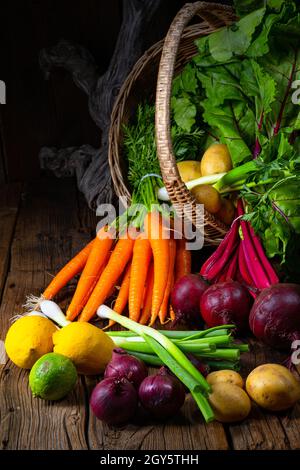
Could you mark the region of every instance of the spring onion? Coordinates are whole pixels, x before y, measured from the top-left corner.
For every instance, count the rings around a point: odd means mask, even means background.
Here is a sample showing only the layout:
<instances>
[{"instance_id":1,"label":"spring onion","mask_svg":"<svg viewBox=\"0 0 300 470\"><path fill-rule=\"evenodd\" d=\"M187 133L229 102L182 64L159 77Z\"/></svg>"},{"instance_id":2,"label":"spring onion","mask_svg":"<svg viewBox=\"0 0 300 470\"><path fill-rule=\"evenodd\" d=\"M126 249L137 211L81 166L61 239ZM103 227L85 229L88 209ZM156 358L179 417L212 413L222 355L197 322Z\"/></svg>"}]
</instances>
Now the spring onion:
<instances>
[{"instance_id":1,"label":"spring onion","mask_svg":"<svg viewBox=\"0 0 300 470\"><path fill-rule=\"evenodd\" d=\"M105 305L101 305L97 310L97 314L100 318L112 320L133 331L138 335L143 337L146 335L151 337L158 341L174 358L195 380L199 382L199 384L205 392L210 392L210 387L206 381L196 368L190 362L182 351L166 337L153 328L139 324L126 317L121 316Z\"/></svg>"},{"instance_id":2,"label":"spring onion","mask_svg":"<svg viewBox=\"0 0 300 470\"><path fill-rule=\"evenodd\" d=\"M240 369L240 364L236 361L230 361L210 360L209 358L205 358L205 363L213 370L222 370L227 369L239 371ZM153 354L147 354L139 352L127 350L128 354L134 356L143 361L148 365L158 367L163 365L162 361L157 355ZM202 359L200 355L194 354L200 359Z\"/></svg>"},{"instance_id":3,"label":"spring onion","mask_svg":"<svg viewBox=\"0 0 300 470\"><path fill-rule=\"evenodd\" d=\"M141 336L161 360L189 389L203 415L206 422L214 420L214 414L204 394L210 393L210 387L202 375L187 358L183 352L169 339L157 331L150 327L139 324L127 318L117 314L112 309L102 304L97 310L97 314L100 318L113 320Z\"/></svg>"},{"instance_id":4,"label":"spring onion","mask_svg":"<svg viewBox=\"0 0 300 470\"><path fill-rule=\"evenodd\" d=\"M206 341L202 339L189 342L182 342L174 340L173 339L173 343L177 345L182 351L187 352L198 352L202 351L205 352L216 351L216 344L224 344L228 343L230 338L227 336L219 336L221 337L209 338L214 340L212 341ZM131 350L139 352L150 353L152 352L151 348L147 344L141 337L131 337L127 338L114 336L113 340L116 345L117 346L126 350Z\"/></svg>"},{"instance_id":5,"label":"spring onion","mask_svg":"<svg viewBox=\"0 0 300 470\"><path fill-rule=\"evenodd\" d=\"M157 330L162 334L167 337L173 339L192 339L192 337L198 338L203 337L223 335L228 334L227 330L236 328L235 325L222 325L203 330ZM128 337L137 336L134 332L127 330L125 331L108 331L107 334L112 337L118 336L123 337Z\"/></svg>"},{"instance_id":6,"label":"spring onion","mask_svg":"<svg viewBox=\"0 0 300 470\"><path fill-rule=\"evenodd\" d=\"M199 185L207 184L211 184L209 185L215 184L220 180L227 174L225 173L217 173L219 174L215 174L201 177L191 181L185 183L186 187L190 190ZM169 196L167 191L165 187L162 187L158 189L157 194L159 199L163 201L169 201Z\"/></svg>"}]
</instances>

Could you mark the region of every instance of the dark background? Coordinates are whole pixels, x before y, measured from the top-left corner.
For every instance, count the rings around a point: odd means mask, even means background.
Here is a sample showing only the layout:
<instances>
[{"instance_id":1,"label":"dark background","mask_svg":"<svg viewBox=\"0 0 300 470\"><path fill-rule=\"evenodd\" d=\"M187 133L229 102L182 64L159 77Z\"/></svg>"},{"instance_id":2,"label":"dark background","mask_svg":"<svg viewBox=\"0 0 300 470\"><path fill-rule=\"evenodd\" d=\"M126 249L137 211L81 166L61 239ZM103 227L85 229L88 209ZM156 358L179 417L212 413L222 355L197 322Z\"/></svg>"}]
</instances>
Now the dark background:
<instances>
[{"instance_id":1,"label":"dark background","mask_svg":"<svg viewBox=\"0 0 300 470\"><path fill-rule=\"evenodd\" d=\"M57 69L46 82L39 67L39 52L42 48L54 45L61 39L68 39L85 46L93 55L99 67L99 75L106 70L114 48L122 18L122 0L12 0L1 3L0 12L1 17L0 38L0 79L6 81L7 105L0 105L0 185L6 182L30 180L39 176L38 152L43 145L62 147L88 143L96 147L100 144L101 136L98 129L88 114L86 96L74 85L67 72ZM184 0L165 0L157 14L152 28L145 32L145 48L164 36L175 14L185 2ZM219 3L233 3L227 0Z\"/></svg>"}]
</instances>

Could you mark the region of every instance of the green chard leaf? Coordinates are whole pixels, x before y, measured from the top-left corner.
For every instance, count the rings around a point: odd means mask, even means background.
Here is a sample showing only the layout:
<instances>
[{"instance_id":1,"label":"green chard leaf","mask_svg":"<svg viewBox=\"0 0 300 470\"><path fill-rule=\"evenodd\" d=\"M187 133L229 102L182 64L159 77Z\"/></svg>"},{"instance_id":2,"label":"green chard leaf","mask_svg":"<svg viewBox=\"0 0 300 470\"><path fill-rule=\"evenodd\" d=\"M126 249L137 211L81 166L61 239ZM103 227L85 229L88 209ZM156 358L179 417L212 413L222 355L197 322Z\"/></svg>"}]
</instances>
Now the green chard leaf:
<instances>
[{"instance_id":1,"label":"green chard leaf","mask_svg":"<svg viewBox=\"0 0 300 470\"><path fill-rule=\"evenodd\" d=\"M280 23L285 21L285 18L293 13L295 8L294 7L293 2L279 0L276 2L275 0L272 2L269 0L267 10L272 9L273 13L269 13L269 14L265 16L264 22L262 22L260 30L257 32L256 36L247 50L245 54L249 57L253 57L257 58L262 56L268 53L270 49L270 35L276 31L275 35L278 34L278 28L280 27Z\"/></svg>"},{"instance_id":2,"label":"green chard leaf","mask_svg":"<svg viewBox=\"0 0 300 470\"><path fill-rule=\"evenodd\" d=\"M254 10L264 7L268 7L268 9L272 9L279 10L286 1L287 0L234 0L235 11L236 11L238 15L243 16L247 15L248 14Z\"/></svg>"},{"instance_id":3,"label":"green chard leaf","mask_svg":"<svg viewBox=\"0 0 300 470\"><path fill-rule=\"evenodd\" d=\"M252 154L250 149L245 142L247 135L254 135L254 117L252 111L244 103L237 101L233 102L230 104L217 107L211 107L209 101L203 102L204 111L203 115L204 119L213 129L213 133L218 136L219 140L227 145L233 162L234 166L252 157Z\"/></svg>"},{"instance_id":4,"label":"green chard leaf","mask_svg":"<svg viewBox=\"0 0 300 470\"><path fill-rule=\"evenodd\" d=\"M255 231L260 235L267 255L269 259L277 258L280 262L282 266L288 266L291 270L291 264L290 253L295 251L292 246L296 239L299 241L300 231L300 195L299 191L300 179L300 172L282 179L272 185L267 185L259 190L252 191L246 187L242 192L243 198L248 202L248 211L247 218L251 223ZM300 261L300 256L297 261Z\"/></svg>"},{"instance_id":5,"label":"green chard leaf","mask_svg":"<svg viewBox=\"0 0 300 470\"><path fill-rule=\"evenodd\" d=\"M272 130L268 124L269 121L268 116L272 110L271 105L275 99L275 92L276 86L275 82L269 73L268 73L253 59L243 60L243 67L240 78L241 87L246 95L253 98L254 104L257 135L264 130L267 136L271 135Z\"/></svg>"},{"instance_id":6,"label":"green chard leaf","mask_svg":"<svg viewBox=\"0 0 300 470\"><path fill-rule=\"evenodd\" d=\"M255 10L259 8L265 7L266 0L234 0L234 5L236 13L241 16L244 16Z\"/></svg>"},{"instance_id":7,"label":"green chard leaf","mask_svg":"<svg viewBox=\"0 0 300 470\"><path fill-rule=\"evenodd\" d=\"M281 50L278 44L277 53L273 50L259 61L260 65L271 75L275 83L276 90L275 95L275 99L271 105L270 122L270 126L276 135L280 128L291 128L294 130L300 130L300 103L297 104L293 98L295 90L292 86L295 81L300 80L300 49L287 49Z\"/></svg>"},{"instance_id":8,"label":"green chard leaf","mask_svg":"<svg viewBox=\"0 0 300 470\"><path fill-rule=\"evenodd\" d=\"M252 157L251 149L255 141L255 116L253 113L254 101L244 93L241 81L241 77L243 69L243 65L241 61L234 60L223 65L215 64L208 66L202 66L198 65L198 77L205 92L207 98L201 102L204 121L212 128L212 134L217 136L221 142L227 144L229 149L234 166Z\"/></svg>"},{"instance_id":9,"label":"green chard leaf","mask_svg":"<svg viewBox=\"0 0 300 470\"><path fill-rule=\"evenodd\" d=\"M209 46L211 55L215 60L220 62L227 61L235 56L244 54L247 50L251 43L252 37L257 27L259 26L263 19L265 14L265 8L261 8L254 11L239 21L210 35L209 38Z\"/></svg>"},{"instance_id":10,"label":"green chard leaf","mask_svg":"<svg viewBox=\"0 0 300 470\"><path fill-rule=\"evenodd\" d=\"M196 121L197 108L187 95L184 97L177 98L173 97L171 101L174 119L177 125L186 132L190 132L192 128Z\"/></svg>"}]
</instances>

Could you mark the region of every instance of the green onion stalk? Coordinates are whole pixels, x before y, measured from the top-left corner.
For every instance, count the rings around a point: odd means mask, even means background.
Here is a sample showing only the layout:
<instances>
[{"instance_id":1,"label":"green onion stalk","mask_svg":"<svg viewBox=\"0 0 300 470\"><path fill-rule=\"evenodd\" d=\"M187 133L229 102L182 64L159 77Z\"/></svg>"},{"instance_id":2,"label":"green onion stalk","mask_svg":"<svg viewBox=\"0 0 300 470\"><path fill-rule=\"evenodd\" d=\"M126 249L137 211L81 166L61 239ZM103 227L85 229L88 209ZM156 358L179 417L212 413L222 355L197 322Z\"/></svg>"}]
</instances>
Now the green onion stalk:
<instances>
[{"instance_id":1,"label":"green onion stalk","mask_svg":"<svg viewBox=\"0 0 300 470\"><path fill-rule=\"evenodd\" d=\"M203 330L156 330L160 333L169 338L178 340L192 339L197 338L210 336L227 335L229 330L235 329L237 327L234 325L222 325ZM110 331L106 333L112 337L116 336L123 337L133 337L137 335L132 331L127 330L125 331Z\"/></svg>"},{"instance_id":2,"label":"green onion stalk","mask_svg":"<svg viewBox=\"0 0 300 470\"><path fill-rule=\"evenodd\" d=\"M155 354L184 384L189 389L201 412L206 422L211 422L214 418L214 413L206 397L210 390L210 386L200 372L194 366L180 349L168 338L156 330L150 327L142 325L131 320L116 313L112 309L102 304L97 311L97 315L101 318L115 321L124 327L136 333L136 335L141 336Z\"/></svg>"},{"instance_id":3,"label":"green onion stalk","mask_svg":"<svg viewBox=\"0 0 300 470\"><path fill-rule=\"evenodd\" d=\"M233 361L235 362L230 361L210 360L208 357L203 359L200 355L195 354L194 355L201 360L213 370L221 370L228 369L237 371L241 369L238 361ZM156 355L152 353L153 354L148 354L140 352L128 350L128 354L136 357L146 363L147 365L157 367L164 365L163 361Z\"/></svg>"},{"instance_id":4,"label":"green onion stalk","mask_svg":"<svg viewBox=\"0 0 300 470\"><path fill-rule=\"evenodd\" d=\"M240 166L234 168L218 179L213 186L218 191L223 194L230 192L239 191L246 188L249 189L261 186L270 185L286 179L286 178L295 177L294 173L288 168L281 168L272 175L272 171L270 167L270 171L269 176L267 176L266 169L269 164L263 164L263 162L258 160L252 160L254 161L247 162ZM260 176L261 170L264 171Z\"/></svg>"},{"instance_id":5,"label":"green onion stalk","mask_svg":"<svg viewBox=\"0 0 300 470\"><path fill-rule=\"evenodd\" d=\"M150 353L153 351L149 346L147 342L140 337L123 338L116 336L112 338L117 347L127 350L131 350L139 352ZM187 342L183 343L172 341L173 343L177 345L179 349L185 352L210 352L216 350L216 346L214 342Z\"/></svg>"},{"instance_id":6,"label":"green onion stalk","mask_svg":"<svg viewBox=\"0 0 300 470\"><path fill-rule=\"evenodd\" d=\"M231 192L238 191L244 188L245 184L249 188L273 183L277 181L278 177L263 179L259 181L248 181L250 174L255 175L259 169L259 166L256 160L254 161L246 162L244 164L234 168L226 173L220 173L201 177L186 183L187 188L190 190L199 185L209 184L213 186L219 193L224 194ZM169 198L165 187L158 187L158 199L168 202ZM284 176L289 176L291 172L287 171L283 172Z\"/></svg>"},{"instance_id":7,"label":"green onion stalk","mask_svg":"<svg viewBox=\"0 0 300 470\"><path fill-rule=\"evenodd\" d=\"M247 344L234 343L232 338L231 331L234 325L224 325L201 331L178 331L160 330L159 333L166 337L182 351L185 353L190 353L203 358L209 358L217 360L234 361L238 361L242 352L248 352L249 348ZM154 354L147 342L142 336L138 336L132 331L112 331L107 333L114 341L116 345L130 352L149 355ZM157 361L153 361L151 357L147 357L152 365L155 365Z\"/></svg>"}]
</instances>

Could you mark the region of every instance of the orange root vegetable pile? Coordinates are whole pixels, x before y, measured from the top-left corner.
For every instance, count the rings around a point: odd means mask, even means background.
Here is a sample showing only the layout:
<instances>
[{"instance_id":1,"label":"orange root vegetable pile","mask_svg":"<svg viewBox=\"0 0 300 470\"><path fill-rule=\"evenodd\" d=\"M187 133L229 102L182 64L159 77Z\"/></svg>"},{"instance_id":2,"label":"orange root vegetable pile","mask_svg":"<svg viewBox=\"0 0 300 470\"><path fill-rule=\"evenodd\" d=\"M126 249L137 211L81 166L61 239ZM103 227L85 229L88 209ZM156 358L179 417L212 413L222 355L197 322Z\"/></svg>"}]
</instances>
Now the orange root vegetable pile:
<instances>
[{"instance_id":1,"label":"orange root vegetable pile","mask_svg":"<svg viewBox=\"0 0 300 470\"><path fill-rule=\"evenodd\" d=\"M98 232L97 237L72 259L56 276L44 292L43 297L49 299L53 298L74 276L81 272L74 295L67 310L67 319L71 321L77 319L81 322L88 321L92 319L100 305L111 300L112 294L117 291L118 293L113 304L114 311L121 315L128 311L129 318L142 324L154 325L158 318L162 325L174 317L170 301L170 295L175 281L181 277L191 272L191 254L186 248L185 239L175 240L171 231L167 227L161 214L154 212L148 212L145 217L142 231L134 236L129 229L115 241L111 231L105 227ZM115 322L110 321L108 327L112 326Z\"/></svg>"}]
</instances>

